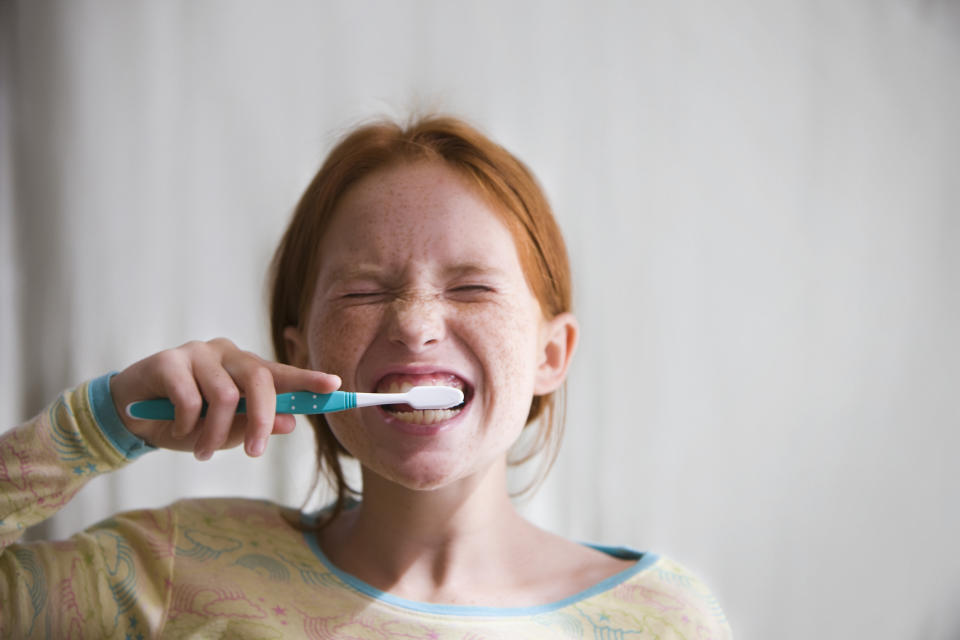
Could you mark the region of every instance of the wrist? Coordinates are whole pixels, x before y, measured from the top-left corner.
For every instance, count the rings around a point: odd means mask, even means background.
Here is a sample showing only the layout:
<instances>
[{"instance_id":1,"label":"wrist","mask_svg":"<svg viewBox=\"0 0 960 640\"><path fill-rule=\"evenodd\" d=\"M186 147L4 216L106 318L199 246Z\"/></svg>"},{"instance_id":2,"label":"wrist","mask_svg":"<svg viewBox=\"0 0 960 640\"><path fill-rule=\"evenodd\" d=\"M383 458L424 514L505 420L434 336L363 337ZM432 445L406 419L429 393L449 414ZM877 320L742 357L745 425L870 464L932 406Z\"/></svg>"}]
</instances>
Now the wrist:
<instances>
[{"instance_id":1,"label":"wrist","mask_svg":"<svg viewBox=\"0 0 960 640\"><path fill-rule=\"evenodd\" d=\"M116 449L129 459L135 458L156 449L141 437L130 430L122 418L124 408L117 402L122 400L113 395L113 381L117 375L115 371L90 381L88 388L89 400L94 418L101 431Z\"/></svg>"}]
</instances>

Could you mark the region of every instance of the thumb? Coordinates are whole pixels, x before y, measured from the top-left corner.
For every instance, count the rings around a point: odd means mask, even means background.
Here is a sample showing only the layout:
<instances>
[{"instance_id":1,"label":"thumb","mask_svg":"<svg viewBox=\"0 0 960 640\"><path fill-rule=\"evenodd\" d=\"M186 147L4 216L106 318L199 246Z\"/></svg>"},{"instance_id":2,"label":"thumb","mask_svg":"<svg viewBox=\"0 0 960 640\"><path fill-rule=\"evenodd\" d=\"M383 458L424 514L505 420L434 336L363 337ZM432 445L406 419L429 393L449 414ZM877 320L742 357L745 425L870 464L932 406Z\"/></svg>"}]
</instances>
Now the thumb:
<instances>
[{"instance_id":1,"label":"thumb","mask_svg":"<svg viewBox=\"0 0 960 640\"><path fill-rule=\"evenodd\" d=\"M269 363L270 370L273 374L276 392L285 392L302 390L320 393L330 393L340 388L342 382L338 375L308 369L304 369L281 363Z\"/></svg>"}]
</instances>

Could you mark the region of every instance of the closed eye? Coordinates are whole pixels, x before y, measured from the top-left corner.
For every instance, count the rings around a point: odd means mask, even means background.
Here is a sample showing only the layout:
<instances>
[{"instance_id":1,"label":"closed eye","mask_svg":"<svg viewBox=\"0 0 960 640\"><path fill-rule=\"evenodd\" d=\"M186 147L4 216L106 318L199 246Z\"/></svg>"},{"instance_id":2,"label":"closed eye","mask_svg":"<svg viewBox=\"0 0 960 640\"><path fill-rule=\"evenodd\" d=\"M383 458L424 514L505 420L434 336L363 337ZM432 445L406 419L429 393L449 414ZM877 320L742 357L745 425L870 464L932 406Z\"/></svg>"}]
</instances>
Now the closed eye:
<instances>
[{"instance_id":1,"label":"closed eye","mask_svg":"<svg viewBox=\"0 0 960 640\"><path fill-rule=\"evenodd\" d=\"M495 293L495 289L491 286L476 284L471 284L467 285L460 285L450 288L447 293L451 300L466 302L479 302L487 300Z\"/></svg>"},{"instance_id":2,"label":"closed eye","mask_svg":"<svg viewBox=\"0 0 960 640\"><path fill-rule=\"evenodd\" d=\"M452 290L456 292L486 292L493 291L493 288L483 285L463 285L452 288Z\"/></svg>"},{"instance_id":3,"label":"closed eye","mask_svg":"<svg viewBox=\"0 0 960 640\"><path fill-rule=\"evenodd\" d=\"M376 297L385 295L385 292L381 291L368 291L363 292L351 292L343 294L342 298L351 299L362 299Z\"/></svg>"}]
</instances>

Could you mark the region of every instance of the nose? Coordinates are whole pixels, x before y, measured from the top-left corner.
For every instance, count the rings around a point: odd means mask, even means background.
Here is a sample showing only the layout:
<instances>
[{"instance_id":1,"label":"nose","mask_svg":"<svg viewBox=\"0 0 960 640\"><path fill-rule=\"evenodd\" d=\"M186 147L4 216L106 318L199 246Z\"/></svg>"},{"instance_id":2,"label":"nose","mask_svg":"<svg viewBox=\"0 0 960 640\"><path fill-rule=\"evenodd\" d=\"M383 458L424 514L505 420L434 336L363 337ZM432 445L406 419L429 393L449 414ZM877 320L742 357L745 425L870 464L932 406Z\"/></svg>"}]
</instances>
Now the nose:
<instances>
[{"instance_id":1,"label":"nose","mask_svg":"<svg viewBox=\"0 0 960 640\"><path fill-rule=\"evenodd\" d=\"M392 343L403 345L412 352L420 352L442 341L445 336L445 319L443 303L436 295L416 295L396 298L391 305L388 323L388 337Z\"/></svg>"}]
</instances>

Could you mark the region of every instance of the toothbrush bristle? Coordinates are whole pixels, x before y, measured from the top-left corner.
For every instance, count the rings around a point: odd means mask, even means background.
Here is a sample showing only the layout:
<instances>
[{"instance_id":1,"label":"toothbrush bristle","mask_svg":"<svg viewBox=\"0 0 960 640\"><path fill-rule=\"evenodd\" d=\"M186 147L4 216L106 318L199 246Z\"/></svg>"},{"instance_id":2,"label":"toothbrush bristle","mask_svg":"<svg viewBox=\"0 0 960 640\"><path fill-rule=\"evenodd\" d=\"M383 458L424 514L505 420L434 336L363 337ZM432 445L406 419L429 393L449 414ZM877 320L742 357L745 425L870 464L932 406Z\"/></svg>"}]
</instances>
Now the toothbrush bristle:
<instances>
[{"instance_id":1,"label":"toothbrush bristle","mask_svg":"<svg viewBox=\"0 0 960 640\"><path fill-rule=\"evenodd\" d=\"M406 395L407 403L415 409L445 409L453 407L462 403L464 398L462 390L453 387L441 386L419 386L409 390Z\"/></svg>"}]
</instances>

